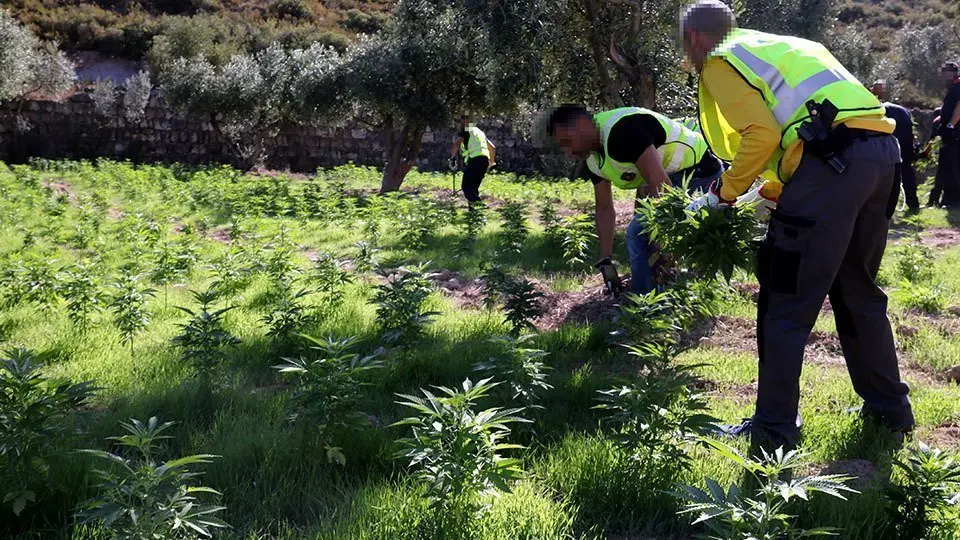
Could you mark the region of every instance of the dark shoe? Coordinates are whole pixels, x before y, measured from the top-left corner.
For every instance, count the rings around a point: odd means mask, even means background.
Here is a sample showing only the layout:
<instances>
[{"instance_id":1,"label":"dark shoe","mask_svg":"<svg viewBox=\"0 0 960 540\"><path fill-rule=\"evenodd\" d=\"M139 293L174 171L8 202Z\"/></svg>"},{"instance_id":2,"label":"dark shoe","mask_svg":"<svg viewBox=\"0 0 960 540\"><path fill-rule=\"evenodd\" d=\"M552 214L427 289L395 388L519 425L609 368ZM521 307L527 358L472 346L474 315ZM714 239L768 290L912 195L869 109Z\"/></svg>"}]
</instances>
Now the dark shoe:
<instances>
[{"instance_id":1,"label":"dark shoe","mask_svg":"<svg viewBox=\"0 0 960 540\"><path fill-rule=\"evenodd\" d=\"M916 215L920 213L921 209L919 206L910 206L905 210L904 214L909 216L912 215Z\"/></svg>"},{"instance_id":2,"label":"dark shoe","mask_svg":"<svg viewBox=\"0 0 960 540\"><path fill-rule=\"evenodd\" d=\"M747 437L751 435L754 429L754 423L752 419L747 418L738 424L732 424L718 425L718 434L731 438Z\"/></svg>"},{"instance_id":3,"label":"dark shoe","mask_svg":"<svg viewBox=\"0 0 960 540\"><path fill-rule=\"evenodd\" d=\"M879 412L867 403L861 406L862 407L849 409L849 412L857 412L862 420L875 423L884 427L895 434L907 435L911 434L915 426L915 422L911 413L909 418L900 417L896 418L889 414Z\"/></svg>"}]
</instances>

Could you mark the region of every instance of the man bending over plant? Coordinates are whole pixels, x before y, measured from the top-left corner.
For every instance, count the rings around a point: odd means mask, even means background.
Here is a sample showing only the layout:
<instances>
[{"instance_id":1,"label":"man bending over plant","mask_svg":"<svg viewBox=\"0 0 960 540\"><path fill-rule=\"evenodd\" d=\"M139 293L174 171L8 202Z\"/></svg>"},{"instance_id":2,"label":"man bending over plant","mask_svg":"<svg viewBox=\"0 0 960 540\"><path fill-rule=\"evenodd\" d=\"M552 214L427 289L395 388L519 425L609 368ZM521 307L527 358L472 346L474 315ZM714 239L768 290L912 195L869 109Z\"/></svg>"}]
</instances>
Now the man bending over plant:
<instances>
[{"instance_id":1,"label":"man bending over plant","mask_svg":"<svg viewBox=\"0 0 960 540\"><path fill-rule=\"evenodd\" d=\"M722 172L721 162L710 152L701 134L672 119L650 110L636 107L620 108L592 115L583 107L575 105L562 105L551 112L547 120L547 135L569 156L586 160L590 178L594 185L596 205L596 217L601 259L597 265L605 277L615 273L612 260L615 229L615 212L613 202L612 187L637 191L637 198L647 196L658 197L662 186L682 185L692 192L710 185ZM632 276L631 291L643 295L655 288L649 261L652 253L649 237L643 233L643 225L635 216L625 232Z\"/></svg>"}]
</instances>

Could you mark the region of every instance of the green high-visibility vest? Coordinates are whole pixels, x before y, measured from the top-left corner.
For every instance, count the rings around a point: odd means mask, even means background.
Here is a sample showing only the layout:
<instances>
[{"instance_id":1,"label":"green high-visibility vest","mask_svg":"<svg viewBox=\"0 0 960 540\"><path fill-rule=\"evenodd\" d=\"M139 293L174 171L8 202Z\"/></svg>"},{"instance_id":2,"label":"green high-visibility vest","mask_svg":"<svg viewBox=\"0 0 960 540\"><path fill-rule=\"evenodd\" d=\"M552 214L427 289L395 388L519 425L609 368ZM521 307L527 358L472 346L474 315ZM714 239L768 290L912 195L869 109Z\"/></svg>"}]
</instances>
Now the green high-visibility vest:
<instances>
[{"instance_id":1,"label":"green high-visibility vest","mask_svg":"<svg viewBox=\"0 0 960 540\"><path fill-rule=\"evenodd\" d=\"M642 176L634 163L619 162L607 156L607 144L609 135L615 125L624 118L634 115L648 115L654 117L663 128L666 135L666 143L656 149L665 171L670 174L698 165L707 150L707 146L702 136L674 120L650 110L637 107L630 107L611 110L594 115L593 120L600 131L603 151L591 154L587 160L588 167L595 175L607 179L615 186L622 189L636 189L647 182Z\"/></svg>"},{"instance_id":2,"label":"green high-visibility vest","mask_svg":"<svg viewBox=\"0 0 960 540\"><path fill-rule=\"evenodd\" d=\"M475 157L484 156L489 158L490 156L488 141L484 132L474 126L469 126L464 130L470 135L466 144L461 143L461 155L465 161Z\"/></svg>"},{"instance_id":3,"label":"green high-visibility vest","mask_svg":"<svg viewBox=\"0 0 960 540\"><path fill-rule=\"evenodd\" d=\"M768 163L767 169L782 182L788 180L779 167L785 150L798 141L797 128L810 117L805 103L811 100L821 103L828 98L839 110L836 123L854 117L884 115L883 105L821 44L800 38L781 36L743 29L735 29L710 53L709 58L722 58L741 74L748 83L759 91L781 128L781 142ZM706 86L700 83L699 92L700 126L704 136L714 154L722 160L732 161L739 148L740 134L729 125Z\"/></svg>"}]
</instances>

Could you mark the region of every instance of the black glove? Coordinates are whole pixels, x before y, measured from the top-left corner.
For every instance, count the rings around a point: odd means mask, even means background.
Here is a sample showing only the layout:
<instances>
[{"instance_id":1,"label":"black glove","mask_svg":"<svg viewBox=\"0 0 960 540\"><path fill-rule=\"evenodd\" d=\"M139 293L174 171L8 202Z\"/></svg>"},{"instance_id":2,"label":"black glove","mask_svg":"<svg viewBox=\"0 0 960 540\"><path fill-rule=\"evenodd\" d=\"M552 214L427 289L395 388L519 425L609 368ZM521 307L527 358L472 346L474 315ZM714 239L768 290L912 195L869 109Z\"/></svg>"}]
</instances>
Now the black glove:
<instances>
[{"instance_id":1,"label":"black glove","mask_svg":"<svg viewBox=\"0 0 960 540\"><path fill-rule=\"evenodd\" d=\"M623 290L622 280L619 276L615 265L610 257L606 257L600 260L596 265L602 275L607 292L615 296L619 295Z\"/></svg>"},{"instance_id":2,"label":"black glove","mask_svg":"<svg viewBox=\"0 0 960 540\"><path fill-rule=\"evenodd\" d=\"M452 158L448 158L448 166L451 171L456 171L457 169L457 159L454 157L450 157Z\"/></svg>"}]
</instances>

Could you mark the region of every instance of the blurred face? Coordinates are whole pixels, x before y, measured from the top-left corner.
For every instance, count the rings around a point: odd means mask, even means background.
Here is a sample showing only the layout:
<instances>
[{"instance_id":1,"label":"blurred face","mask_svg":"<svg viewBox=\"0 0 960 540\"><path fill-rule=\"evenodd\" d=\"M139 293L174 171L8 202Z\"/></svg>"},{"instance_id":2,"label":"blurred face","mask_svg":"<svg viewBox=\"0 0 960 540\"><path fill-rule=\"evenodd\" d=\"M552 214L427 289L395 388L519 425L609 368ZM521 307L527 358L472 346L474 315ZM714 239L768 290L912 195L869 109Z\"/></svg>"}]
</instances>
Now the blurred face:
<instances>
[{"instance_id":1,"label":"blurred face","mask_svg":"<svg viewBox=\"0 0 960 540\"><path fill-rule=\"evenodd\" d=\"M958 73L949 69L941 69L941 81L950 86L957 78Z\"/></svg>"},{"instance_id":2,"label":"blurred face","mask_svg":"<svg viewBox=\"0 0 960 540\"><path fill-rule=\"evenodd\" d=\"M882 83L877 83L872 86L871 91L877 98L881 100L885 100L887 95L887 88L886 84Z\"/></svg>"},{"instance_id":3,"label":"blurred face","mask_svg":"<svg viewBox=\"0 0 960 540\"><path fill-rule=\"evenodd\" d=\"M706 59L708 55L713 48L714 44L709 42L702 33L693 31L684 31L683 38L683 47L687 57L694 66L698 72L702 71Z\"/></svg>"},{"instance_id":4,"label":"blurred face","mask_svg":"<svg viewBox=\"0 0 960 540\"><path fill-rule=\"evenodd\" d=\"M567 156L580 159L586 159L591 153L601 149L599 133L591 118L587 116L581 116L568 123L556 125L554 129L553 140L563 151Z\"/></svg>"}]
</instances>

